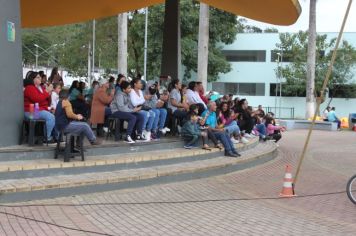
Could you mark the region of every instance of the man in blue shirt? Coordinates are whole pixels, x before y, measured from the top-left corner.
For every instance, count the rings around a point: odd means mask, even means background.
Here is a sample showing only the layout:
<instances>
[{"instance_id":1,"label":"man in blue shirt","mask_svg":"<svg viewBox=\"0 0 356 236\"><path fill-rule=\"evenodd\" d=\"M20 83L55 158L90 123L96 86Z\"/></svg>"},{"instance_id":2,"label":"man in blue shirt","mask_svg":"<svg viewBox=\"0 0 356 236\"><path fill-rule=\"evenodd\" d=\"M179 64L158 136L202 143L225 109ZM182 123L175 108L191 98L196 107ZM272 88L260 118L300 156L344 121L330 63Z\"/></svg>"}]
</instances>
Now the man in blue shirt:
<instances>
[{"instance_id":1,"label":"man in blue shirt","mask_svg":"<svg viewBox=\"0 0 356 236\"><path fill-rule=\"evenodd\" d=\"M330 113L329 111L327 117L328 121L338 123L338 129L340 129L341 122L338 118L335 113L335 107L332 107Z\"/></svg>"},{"instance_id":2,"label":"man in blue shirt","mask_svg":"<svg viewBox=\"0 0 356 236\"><path fill-rule=\"evenodd\" d=\"M211 101L208 105L208 110L204 111L202 115L203 119L200 122L201 125L206 125L213 133L216 138L216 139L220 140L223 145L225 149L225 156L233 157L237 157L241 156L236 150L233 143L232 143L230 138L226 131L223 129L217 128L217 124L216 109L217 107L215 102Z\"/></svg>"}]
</instances>

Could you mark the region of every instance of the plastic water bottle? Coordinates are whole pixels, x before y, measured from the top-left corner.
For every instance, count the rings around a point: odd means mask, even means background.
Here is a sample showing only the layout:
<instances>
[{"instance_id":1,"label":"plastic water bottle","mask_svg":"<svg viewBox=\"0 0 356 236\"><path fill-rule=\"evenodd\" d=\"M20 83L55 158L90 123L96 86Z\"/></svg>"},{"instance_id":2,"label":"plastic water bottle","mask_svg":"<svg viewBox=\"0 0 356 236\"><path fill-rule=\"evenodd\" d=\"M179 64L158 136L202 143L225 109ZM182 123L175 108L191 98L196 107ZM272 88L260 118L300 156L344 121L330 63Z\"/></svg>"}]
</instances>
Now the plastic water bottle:
<instances>
[{"instance_id":1,"label":"plastic water bottle","mask_svg":"<svg viewBox=\"0 0 356 236\"><path fill-rule=\"evenodd\" d=\"M30 104L29 107L29 119L33 119L34 117L34 104Z\"/></svg>"},{"instance_id":2,"label":"plastic water bottle","mask_svg":"<svg viewBox=\"0 0 356 236\"><path fill-rule=\"evenodd\" d=\"M39 104L37 103L35 103L34 110L34 119L39 119L39 111L40 113L39 108Z\"/></svg>"}]
</instances>

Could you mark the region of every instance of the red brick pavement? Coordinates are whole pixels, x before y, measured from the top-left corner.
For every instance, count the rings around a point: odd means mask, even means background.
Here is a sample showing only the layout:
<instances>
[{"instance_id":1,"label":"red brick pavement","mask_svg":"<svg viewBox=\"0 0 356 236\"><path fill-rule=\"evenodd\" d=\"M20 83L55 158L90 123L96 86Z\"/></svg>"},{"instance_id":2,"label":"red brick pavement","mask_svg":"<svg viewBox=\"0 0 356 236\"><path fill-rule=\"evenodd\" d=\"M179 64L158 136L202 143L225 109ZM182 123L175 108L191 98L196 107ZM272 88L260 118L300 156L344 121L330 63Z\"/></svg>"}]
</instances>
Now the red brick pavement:
<instances>
[{"instance_id":1,"label":"red brick pavement","mask_svg":"<svg viewBox=\"0 0 356 236\"><path fill-rule=\"evenodd\" d=\"M356 208L344 194L275 200L201 202L178 204L118 205L64 206L43 206L15 208L0 208L3 211L60 224L69 227L95 231L115 235L355 235L356 227L354 223L356 218ZM307 131L299 131L286 132L280 144L279 157L273 161L260 166L227 175L198 180L154 186L136 189L124 190L33 202L41 204L54 203L133 203L155 201L182 201L210 199L277 197L282 188L285 165L290 163L295 169ZM312 138L311 147L302 168L300 178L296 189L299 196L307 194L343 191L349 177L356 172L356 147L355 143L356 133L350 132L330 132L316 131ZM9 216L0 215L0 235L92 235Z\"/></svg>"}]
</instances>

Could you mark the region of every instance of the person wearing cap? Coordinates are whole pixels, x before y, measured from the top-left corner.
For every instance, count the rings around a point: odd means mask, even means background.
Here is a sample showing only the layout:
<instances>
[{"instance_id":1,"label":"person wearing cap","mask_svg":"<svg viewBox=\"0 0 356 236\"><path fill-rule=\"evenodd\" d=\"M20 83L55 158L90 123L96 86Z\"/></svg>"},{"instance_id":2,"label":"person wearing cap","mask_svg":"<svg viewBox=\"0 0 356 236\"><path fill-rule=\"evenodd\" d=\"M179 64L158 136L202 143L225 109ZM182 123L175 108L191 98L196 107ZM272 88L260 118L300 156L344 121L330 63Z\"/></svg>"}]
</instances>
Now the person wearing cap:
<instances>
[{"instance_id":1,"label":"person wearing cap","mask_svg":"<svg viewBox=\"0 0 356 236\"><path fill-rule=\"evenodd\" d=\"M90 123L93 125L97 125L97 135L102 137L103 133L103 125L105 121L105 117L111 115L111 109L107 106L113 101L114 97L115 91L114 89L110 90L110 94L106 93L108 92L110 86L108 82L104 80L102 80L100 89L99 87L94 94L92 102L91 109Z\"/></svg>"}]
</instances>

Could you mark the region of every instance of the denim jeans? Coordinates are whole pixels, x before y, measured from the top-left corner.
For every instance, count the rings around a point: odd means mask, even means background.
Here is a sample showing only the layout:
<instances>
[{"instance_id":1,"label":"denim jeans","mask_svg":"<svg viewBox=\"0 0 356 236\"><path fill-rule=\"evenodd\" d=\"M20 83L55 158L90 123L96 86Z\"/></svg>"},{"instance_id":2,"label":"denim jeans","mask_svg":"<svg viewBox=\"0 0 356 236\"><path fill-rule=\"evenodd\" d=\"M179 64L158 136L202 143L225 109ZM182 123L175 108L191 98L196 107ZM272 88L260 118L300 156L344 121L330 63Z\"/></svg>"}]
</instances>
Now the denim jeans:
<instances>
[{"instance_id":1,"label":"denim jeans","mask_svg":"<svg viewBox=\"0 0 356 236\"><path fill-rule=\"evenodd\" d=\"M216 139L220 140L224 147L226 152L230 153L231 152L235 153L236 151L236 150L230 138L226 132L213 131L213 133L216 138Z\"/></svg>"},{"instance_id":2,"label":"denim jeans","mask_svg":"<svg viewBox=\"0 0 356 236\"><path fill-rule=\"evenodd\" d=\"M257 123L256 128L259 133L259 135L262 139L262 137L267 135L266 126L263 124L258 124Z\"/></svg>"},{"instance_id":3,"label":"denim jeans","mask_svg":"<svg viewBox=\"0 0 356 236\"><path fill-rule=\"evenodd\" d=\"M163 129L164 127L167 115L167 110L163 108L154 108L156 109L152 109L152 110L155 114L154 122L153 123L152 130L153 132L157 132L157 129Z\"/></svg>"},{"instance_id":4,"label":"denim jeans","mask_svg":"<svg viewBox=\"0 0 356 236\"><path fill-rule=\"evenodd\" d=\"M144 117L143 113L135 112L126 112L118 111L110 115L113 117L121 119L119 120L124 120L128 122L127 131L127 133L126 134L131 136L134 132L133 132L135 127L136 127L138 136L139 135L141 135L143 130L143 123L145 118ZM115 131L115 138L119 139L119 128L116 128Z\"/></svg>"},{"instance_id":5,"label":"denim jeans","mask_svg":"<svg viewBox=\"0 0 356 236\"><path fill-rule=\"evenodd\" d=\"M232 121L230 124L224 127L225 131L227 132L229 136L233 135L236 136L234 135L238 135L240 134L240 130L239 126L238 126L236 121Z\"/></svg>"},{"instance_id":6,"label":"denim jeans","mask_svg":"<svg viewBox=\"0 0 356 236\"><path fill-rule=\"evenodd\" d=\"M144 116L143 129L146 129L147 131L151 131L155 117L155 113L151 110L147 111L142 110L138 112Z\"/></svg>"},{"instance_id":7,"label":"denim jeans","mask_svg":"<svg viewBox=\"0 0 356 236\"><path fill-rule=\"evenodd\" d=\"M69 123L64 130L64 133L72 133L77 135L81 135L82 134L87 137L90 142L94 142L96 139L96 138L92 130L88 124L89 123L78 121L73 121Z\"/></svg>"},{"instance_id":8,"label":"denim jeans","mask_svg":"<svg viewBox=\"0 0 356 236\"><path fill-rule=\"evenodd\" d=\"M47 140L51 140L52 138L51 136L53 128L54 128L55 124L55 118L53 114L48 111L47 111L44 110L39 112L39 119L42 119L46 121L47 136ZM30 112L25 112L24 114L27 119L29 119Z\"/></svg>"}]
</instances>

